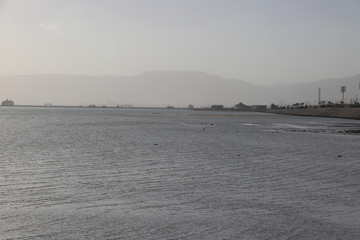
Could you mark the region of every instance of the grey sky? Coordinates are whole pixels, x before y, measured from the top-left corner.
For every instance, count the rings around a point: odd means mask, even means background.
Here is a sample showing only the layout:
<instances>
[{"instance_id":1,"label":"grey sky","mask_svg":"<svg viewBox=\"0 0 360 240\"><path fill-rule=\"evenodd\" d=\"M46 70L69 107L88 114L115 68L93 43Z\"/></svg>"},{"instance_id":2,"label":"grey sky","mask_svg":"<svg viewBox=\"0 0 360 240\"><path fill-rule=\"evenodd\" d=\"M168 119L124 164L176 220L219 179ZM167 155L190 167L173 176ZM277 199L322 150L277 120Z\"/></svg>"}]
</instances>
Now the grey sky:
<instances>
[{"instance_id":1,"label":"grey sky","mask_svg":"<svg viewBox=\"0 0 360 240\"><path fill-rule=\"evenodd\" d=\"M360 73L360 0L304 0L300 1L282 0L254 0L250 1L232 0L107 0L98 1L90 0L60 0L0 1L0 75L55 73L93 75L103 74L126 75L136 75L146 71L164 71L168 70L189 71L200 71L218 75L223 77L240 79L257 84L268 84L280 82L306 82L323 78L351 76Z\"/></svg>"}]
</instances>

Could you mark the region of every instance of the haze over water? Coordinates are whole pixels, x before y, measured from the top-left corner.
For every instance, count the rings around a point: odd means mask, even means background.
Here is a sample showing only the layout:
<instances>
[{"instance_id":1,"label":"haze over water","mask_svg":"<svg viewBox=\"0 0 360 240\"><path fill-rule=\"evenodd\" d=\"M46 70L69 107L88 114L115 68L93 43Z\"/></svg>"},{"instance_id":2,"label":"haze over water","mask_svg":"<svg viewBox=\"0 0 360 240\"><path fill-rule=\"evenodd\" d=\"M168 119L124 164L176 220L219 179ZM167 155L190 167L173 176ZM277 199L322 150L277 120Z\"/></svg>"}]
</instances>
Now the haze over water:
<instances>
[{"instance_id":1,"label":"haze over water","mask_svg":"<svg viewBox=\"0 0 360 240\"><path fill-rule=\"evenodd\" d=\"M358 129L359 121L341 119L300 117L253 113L153 110L36 108L4 108L0 109L1 144L0 151L0 239L356 239L360 238L360 192L359 135L336 134L331 130Z\"/></svg>"}]
</instances>

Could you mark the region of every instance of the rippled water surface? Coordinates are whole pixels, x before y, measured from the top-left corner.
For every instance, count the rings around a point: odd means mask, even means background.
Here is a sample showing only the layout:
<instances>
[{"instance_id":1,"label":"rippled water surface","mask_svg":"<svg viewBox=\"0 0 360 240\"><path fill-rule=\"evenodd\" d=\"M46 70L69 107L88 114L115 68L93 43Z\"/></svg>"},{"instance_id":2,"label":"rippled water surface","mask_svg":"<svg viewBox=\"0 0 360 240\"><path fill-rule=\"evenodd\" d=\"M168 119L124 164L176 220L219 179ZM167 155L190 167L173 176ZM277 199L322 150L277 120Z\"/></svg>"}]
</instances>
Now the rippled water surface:
<instances>
[{"instance_id":1,"label":"rippled water surface","mask_svg":"<svg viewBox=\"0 0 360 240\"><path fill-rule=\"evenodd\" d=\"M301 117L253 113L201 112L194 111L98 109L34 108L9 108L1 107L0 115L0 239L336 239L360 239L360 135L338 134L332 130L360 129L360 121L340 119Z\"/></svg>"}]
</instances>

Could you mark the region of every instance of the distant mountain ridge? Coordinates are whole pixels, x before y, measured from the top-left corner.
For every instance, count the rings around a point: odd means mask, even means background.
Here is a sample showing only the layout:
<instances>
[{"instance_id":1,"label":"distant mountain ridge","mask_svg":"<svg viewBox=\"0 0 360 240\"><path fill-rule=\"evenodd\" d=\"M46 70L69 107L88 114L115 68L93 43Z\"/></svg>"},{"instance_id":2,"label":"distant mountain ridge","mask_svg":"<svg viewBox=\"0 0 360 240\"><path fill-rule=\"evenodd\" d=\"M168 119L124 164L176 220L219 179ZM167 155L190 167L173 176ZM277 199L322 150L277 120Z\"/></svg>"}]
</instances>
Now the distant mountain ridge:
<instances>
[{"instance_id":1,"label":"distant mountain ridge","mask_svg":"<svg viewBox=\"0 0 360 240\"><path fill-rule=\"evenodd\" d=\"M185 107L190 103L196 107L207 106L214 104L223 104L227 106L232 106L240 102L248 104L289 104L297 102L307 102L313 104L318 101L318 88L321 88L322 100L341 100L340 86L347 86L346 101L360 97L359 85L360 79L360 74L353 77L321 80L312 82L293 84L277 84L265 86L259 86L241 80L231 79L225 79L215 75L199 72L163 71L165 72L148 72L135 76L125 76L107 75L95 76L54 74L11 76L0 76L0 95L2 99L13 99L16 104L32 104L41 105L48 103L55 105L87 105L91 104L102 105L114 105L131 104L135 106L151 106L160 107L171 105L178 107Z\"/></svg>"}]
</instances>

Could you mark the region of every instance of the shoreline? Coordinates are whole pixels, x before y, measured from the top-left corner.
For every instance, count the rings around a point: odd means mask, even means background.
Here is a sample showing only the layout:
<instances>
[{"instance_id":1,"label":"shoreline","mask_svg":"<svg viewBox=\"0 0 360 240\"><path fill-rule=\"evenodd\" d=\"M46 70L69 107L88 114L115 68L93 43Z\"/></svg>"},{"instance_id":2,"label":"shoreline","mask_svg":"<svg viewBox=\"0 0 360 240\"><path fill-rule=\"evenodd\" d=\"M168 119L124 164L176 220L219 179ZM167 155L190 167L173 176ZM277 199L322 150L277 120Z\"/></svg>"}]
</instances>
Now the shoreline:
<instances>
[{"instance_id":1,"label":"shoreline","mask_svg":"<svg viewBox=\"0 0 360 240\"><path fill-rule=\"evenodd\" d=\"M360 120L360 108L310 108L312 109L307 108L309 109L284 109L268 110L267 113L281 114L288 115L304 116L321 117L342 118L349 119L353 119Z\"/></svg>"},{"instance_id":2,"label":"shoreline","mask_svg":"<svg viewBox=\"0 0 360 240\"><path fill-rule=\"evenodd\" d=\"M3 106L0 105L0 107L6 108L21 107L49 108L68 108L91 109L127 109L154 109L161 110L159 109L170 110L179 110L200 111L223 112L256 112L263 113L278 114L300 116L317 117L338 118L349 119L360 120L360 108L314 108L292 109L269 109L265 111L244 111L225 109L220 111L216 111L209 109L199 109L179 108L157 107L137 107L105 106L98 106L94 107L84 106L79 106L53 105L49 106L39 105L25 105Z\"/></svg>"}]
</instances>

